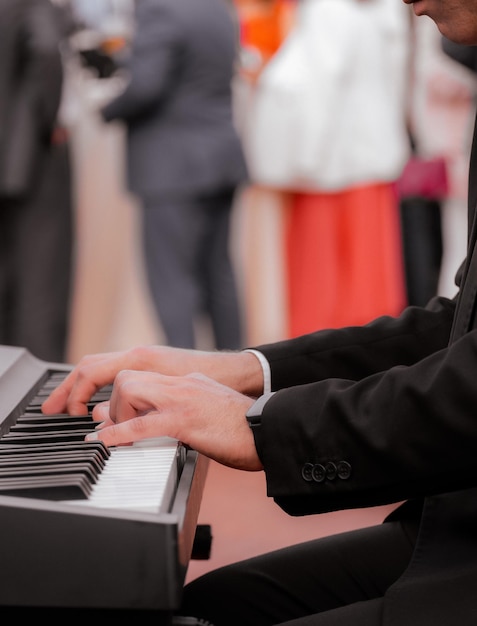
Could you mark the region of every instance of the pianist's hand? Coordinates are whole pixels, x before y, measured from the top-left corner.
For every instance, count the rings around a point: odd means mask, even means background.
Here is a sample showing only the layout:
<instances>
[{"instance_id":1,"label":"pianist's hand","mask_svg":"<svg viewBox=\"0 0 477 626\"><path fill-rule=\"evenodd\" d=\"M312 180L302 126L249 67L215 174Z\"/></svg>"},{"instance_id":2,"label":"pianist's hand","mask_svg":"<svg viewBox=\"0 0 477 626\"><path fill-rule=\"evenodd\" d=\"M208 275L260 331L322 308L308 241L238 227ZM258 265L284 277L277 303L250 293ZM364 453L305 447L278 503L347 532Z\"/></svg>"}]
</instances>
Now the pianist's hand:
<instances>
[{"instance_id":1,"label":"pianist's hand","mask_svg":"<svg viewBox=\"0 0 477 626\"><path fill-rule=\"evenodd\" d=\"M87 440L100 439L108 446L124 444L152 437L168 436L179 440L212 459L227 466L252 471L263 469L255 447L253 436L245 415L253 403L253 399L201 374L191 374L184 376L170 376L149 372L122 370L116 377L110 401L98 404L93 410L93 418L101 423L95 432L86 436Z\"/></svg>"},{"instance_id":2,"label":"pianist's hand","mask_svg":"<svg viewBox=\"0 0 477 626\"><path fill-rule=\"evenodd\" d=\"M87 403L100 388L113 382L119 371L124 370L151 371L168 375L183 376L194 372L201 373L235 390L254 396L260 396L263 390L263 373L258 360L254 355L246 352L213 352L190 350L161 346L140 346L126 351L94 354L83 357L66 378L50 395L43 404L42 409L44 414L52 414L66 412L72 415L85 415L88 411Z\"/></svg>"}]
</instances>

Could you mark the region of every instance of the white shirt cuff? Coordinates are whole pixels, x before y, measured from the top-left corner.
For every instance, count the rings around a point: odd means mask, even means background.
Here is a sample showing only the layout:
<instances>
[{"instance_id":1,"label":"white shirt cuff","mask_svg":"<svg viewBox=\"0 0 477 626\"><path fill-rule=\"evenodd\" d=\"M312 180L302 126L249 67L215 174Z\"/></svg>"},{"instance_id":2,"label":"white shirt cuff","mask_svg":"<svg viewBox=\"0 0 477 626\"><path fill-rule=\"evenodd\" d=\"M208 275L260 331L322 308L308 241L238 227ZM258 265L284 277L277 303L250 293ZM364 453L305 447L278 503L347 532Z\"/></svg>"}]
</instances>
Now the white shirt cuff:
<instances>
[{"instance_id":1,"label":"white shirt cuff","mask_svg":"<svg viewBox=\"0 0 477 626\"><path fill-rule=\"evenodd\" d=\"M263 395L271 393L271 372L269 363L262 353L256 350L251 349L247 349L243 352L248 352L254 354L259 361L261 365L263 373L263 379L264 383L263 388Z\"/></svg>"}]
</instances>

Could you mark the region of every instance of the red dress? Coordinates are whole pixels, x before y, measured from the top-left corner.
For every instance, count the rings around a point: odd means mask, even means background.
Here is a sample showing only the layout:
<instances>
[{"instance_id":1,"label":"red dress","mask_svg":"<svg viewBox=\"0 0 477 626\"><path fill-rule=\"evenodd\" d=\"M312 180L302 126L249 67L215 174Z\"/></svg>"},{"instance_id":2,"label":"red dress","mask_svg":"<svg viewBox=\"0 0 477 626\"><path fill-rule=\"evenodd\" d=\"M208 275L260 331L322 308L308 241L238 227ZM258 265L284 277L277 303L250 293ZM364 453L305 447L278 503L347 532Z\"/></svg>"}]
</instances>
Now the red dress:
<instances>
[{"instance_id":1,"label":"red dress","mask_svg":"<svg viewBox=\"0 0 477 626\"><path fill-rule=\"evenodd\" d=\"M285 234L286 239L289 336L293 337L320 329L363 324L382 314L398 315L406 305L404 274L398 206L394 185L385 183L366 185L334 193L296 193L292 195L290 211Z\"/></svg>"}]
</instances>

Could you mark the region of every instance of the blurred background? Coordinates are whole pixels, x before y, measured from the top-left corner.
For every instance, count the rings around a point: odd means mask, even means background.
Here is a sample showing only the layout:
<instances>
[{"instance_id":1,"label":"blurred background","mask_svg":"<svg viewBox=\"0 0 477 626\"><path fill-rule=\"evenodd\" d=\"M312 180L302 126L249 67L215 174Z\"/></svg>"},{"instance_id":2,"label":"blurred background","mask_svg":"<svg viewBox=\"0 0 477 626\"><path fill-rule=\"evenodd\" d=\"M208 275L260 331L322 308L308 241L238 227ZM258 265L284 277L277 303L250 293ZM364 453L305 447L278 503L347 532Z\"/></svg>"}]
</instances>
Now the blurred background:
<instances>
[{"instance_id":1,"label":"blurred background","mask_svg":"<svg viewBox=\"0 0 477 626\"><path fill-rule=\"evenodd\" d=\"M85 353L128 348L136 344L161 342L162 332L147 291L138 234L138 212L135 199L126 190L124 179L125 131L121 124L104 124L98 113L99 108L121 90L124 78L109 59L127 48L134 33L133 0L102 1L70 0L78 21L84 24L72 37L72 48L80 52L79 58L70 59L67 116L73 155L77 247L67 360L74 363ZM444 154L452 183L442 203L443 252L437 292L448 296L455 293L454 274L465 253L467 168L474 108L475 82L473 73L448 57L441 51L440 36L431 21L418 21L418 78L414 96L414 110L426 152ZM257 202L257 186L253 181L242 190L234 209L231 247L239 281L241 301L247 332L247 345L273 341L289 336L285 244L284 236L288 196L286 190L262 189L262 197ZM250 101L250 70L257 71L277 49L291 27L298 1L266 2L256 0L235 0L241 26L242 66L238 68L234 83L236 113L243 130L248 114L247 105ZM203 334L203 346L210 347L206 328Z\"/></svg>"}]
</instances>

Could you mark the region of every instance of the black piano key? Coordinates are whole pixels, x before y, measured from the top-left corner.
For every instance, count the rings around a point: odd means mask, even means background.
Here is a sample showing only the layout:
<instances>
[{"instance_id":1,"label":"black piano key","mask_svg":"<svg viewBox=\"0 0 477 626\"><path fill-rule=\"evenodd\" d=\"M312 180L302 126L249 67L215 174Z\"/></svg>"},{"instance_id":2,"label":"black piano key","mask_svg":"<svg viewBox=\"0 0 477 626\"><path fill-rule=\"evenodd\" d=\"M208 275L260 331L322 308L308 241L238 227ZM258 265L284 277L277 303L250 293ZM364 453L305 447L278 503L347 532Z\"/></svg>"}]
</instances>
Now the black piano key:
<instances>
[{"instance_id":1,"label":"black piano key","mask_svg":"<svg viewBox=\"0 0 477 626\"><path fill-rule=\"evenodd\" d=\"M40 414L43 402L45 398L35 398L26 406L25 410L28 412L35 412ZM89 401L91 402L86 403L88 413L91 413L92 409L96 406L97 402Z\"/></svg>"},{"instance_id":2,"label":"black piano key","mask_svg":"<svg viewBox=\"0 0 477 626\"><path fill-rule=\"evenodd\" d=\"M70 452L56 453L52 452L16 455L17 454L4 455L1 457L0 468L11 467L33 467L43 465L59 465L67 463L83 463L87 462L90 465L97 475L101 472L105 465L104 459L98 457L96 451L89 451L88 453L74 452Z\"/></svg>"},{"instance_id":3,"label":"black piano key","mask_svg":"<svg viewBox=\"0 0 477 626\"><path fill-rule=\"evenodd\" d=\"M69 372L57 372L50 375L23 409L22 413L11 426L9 431L0 438L0 493L19 496L58 500L79 499L86 499L91 492L91 486L96 482L104 467L110 452L102 442L85 442L85 436L97 427L90 414L96 404L110 398L112 386L108 386L98 391L87 405L87 414L72 416L65 413L50 415L44 415L41 410L43 402L66 376Z\"/></svg>"},{"instance_id":4,"label":"black piano key","mask_svg":"<svg viewBox=\"0 0 477 626\"><path fill-rule=\"evenodd\" d=\"M97 392L92 396L91 401L93 403L97 403L109 400L111 395L112 390L112 386L109 386L102 389Z\"/></svg>"},{"instance_id":5,"label":"black piano key","mask_svg":"<svg viewBox=\"0 0 477 626\"><path fill-rule=\"evenodd\" d=\"M35 449L34 445L23 447L19 450L6 446L0 448L0 466L7 462L16 460L20 463L25 462L29 459L36 459L34 458L44 459L53 458L51 459L62 458L66 459L69 458L74 459L78 458L95 459L97 463L104 467L106 461L101 454L96 450L85 447L85 450L76 450L48 449Z\"/></svg>"},{"instance_id":6,"label":"black piano key","mask_svg":"<svg viewBox=\"0 0 477 626\"><path fill-rule=\"evenodd\" d=\"M53 371L49 372L48 377L44 384L48 384L50 382L56 381L56 386L66 378L69 373L69 371L65 371L55 370L57 371Z\"/></svg>"},{"instance_id":7,"label":"black piano key","mask_svg":"<svg viewBox=\"0 0 477 626\"><path fill-rule=\"evenodd\" d=\"M18 419L17 423L10 428L9 433L32 433L69 431L74 430L81 430L85 429L89 432L95 428L95 424L92 420L75 422L77 421L69 421L37 422L26 422Z\"/></svg>"},{"instance_id":8,"label":"black piano key","mask_svg":"<svg viewBox=\"0 0 477 626\"><path fill-rule=\"evenodd\" d=\"M16 455L29 454L36 452L46 453L54 451L62 451L64 452L80 450L93 450L105 460L111 455L110 451L103 442L97 441L85 442L87 441L75 442L62 441L64 442L37 444L32 444L25 446L18 444L6 444L0 447L0 464L4 454L5 456L14 452ZM3 441L0 438L0 443Z\"/></svg>"},{"instance_id":9,"label":"black piano key","mask_svg":"<svg viewBox=\"0 0 477 626\"><path fill-rule=\"evenodd\" d=\"M71 416L67 414L59 414L47 415L35 413L24 413L20 415L16 423L39 423L56 422L67 421L71 423L84 422L93 422L92 415L87 415Z\"/></svg>"},{"instance_id":10,"label":"black piano key","mask_svg":"<svg viewBox=\"0 0 477 626\"><path fill-rule=\"evenodd\" d=\"M54 385L48 388L44 387L37 391L35 396L28 402L28 410L39 410L45 399L49 396L56 385ZM95 393L87 404L89 411L98 403L104 401L109 400L113 386L108 385Z\"/></svg>"},{"instance_id":11,"label":"black piano key","mask_svg":"<svg viewBox=\"0 0 477 626\"><path fill-rule=\"evenodd\" d=\"M49 476L53 478L61 478L69 474L82 475L88 480L90 484L94 484L97 480L97 474L89 464L83 462L82 464L66 463L48 465L26 466L12 466L0 467L0 479L25 477L26 478L35 478L41 476Z\"/></svg>"},{"instance_id":12,"label":"black piano key","mask_svg":"<svg viewBox=\"0 0 477 626\"><path fill-rule=\"evenodd\" d=\"M52 478L47 476L33 477L25 477L14 479L0 479L0 494L25 497L55 500L70 500L87 499L91 492L91 486L85 476L80 474L72 474L68 476L58 477Z\"/></svg>"},{"instance_id":13,"label":"black piano key","mask_svg":"<svg viewBox=\"0 0 477 626\"><path fill-rule=\"evenodd\" d=\"M83 441L85 437L92 430L92 428L61 432L52 432L32 434L10 433L5 434L0 440L1 445L9 444L13 443L21 445L27 445L45 443L65 442L76 441L76 442Z\"/></svg>"}]
</instances>

